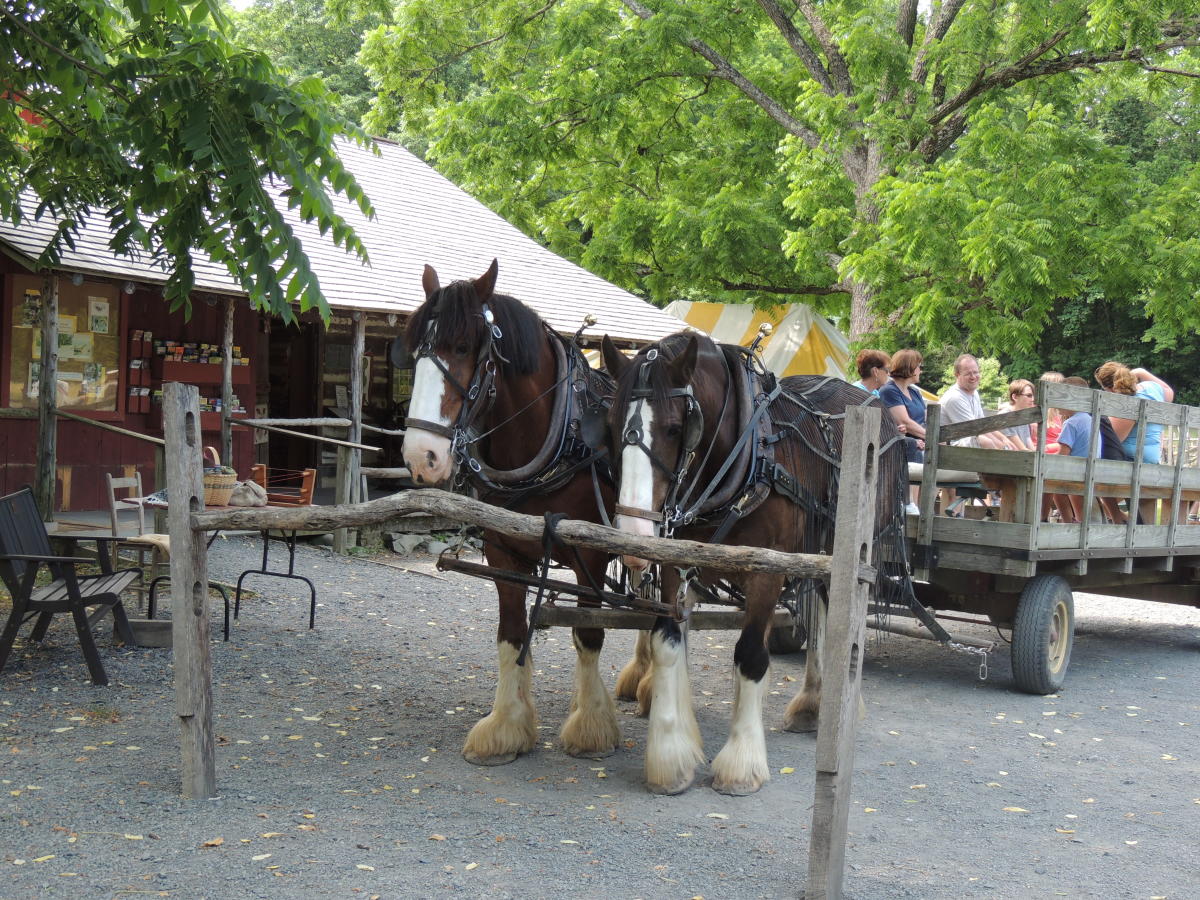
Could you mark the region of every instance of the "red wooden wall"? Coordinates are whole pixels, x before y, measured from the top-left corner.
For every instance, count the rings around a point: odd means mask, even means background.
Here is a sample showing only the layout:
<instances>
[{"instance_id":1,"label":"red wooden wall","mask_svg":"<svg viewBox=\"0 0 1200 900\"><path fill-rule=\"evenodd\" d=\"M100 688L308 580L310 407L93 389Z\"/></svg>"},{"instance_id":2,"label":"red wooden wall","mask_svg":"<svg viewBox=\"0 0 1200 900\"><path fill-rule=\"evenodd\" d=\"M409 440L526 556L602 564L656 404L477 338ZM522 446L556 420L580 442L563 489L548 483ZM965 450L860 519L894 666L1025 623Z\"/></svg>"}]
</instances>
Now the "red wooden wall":
<instances>
[{"instance_id":1,"label":"red wooden wall","mask_svg":"<svg viewBox=\"0 0 1200 900\"><path fill-rule=\"evenodd\" d=\"M58 472L57 510L107 509L105 472L121 476L136 467L148 492L155 484L154 445L88 425L63 419L58 426L57 454ZM129 297L128 311L120 325L123 343L127 347L131 330L152 331L154 338L221 344L223 332L224 310L221 300L210 306L201 300L193 305L190 321L184 318L182 311L173 314L157 288L144 286ZM37 435L37 419L0 417L0 492L8 493L34 481ZM254 411L259 318L243 299L235 311L234 341L251 360L252 386L235 386L235 392L250 415ZM161 408L152 404L149 414L126 414L121 396L122 414L111 424L156 437L162 437ZM234 468L246 476L254 460L251 430L234 428ZM0 272L24 272L9 260L0 259ZM203 396L219 396L219 384L201 386ZM204 442L219 446L220 432L203 433ZM7 342L11 315L4 323L3 342ZM4 279L4 291L9 291L8 279Z\"/></svg>"}]
</instances>

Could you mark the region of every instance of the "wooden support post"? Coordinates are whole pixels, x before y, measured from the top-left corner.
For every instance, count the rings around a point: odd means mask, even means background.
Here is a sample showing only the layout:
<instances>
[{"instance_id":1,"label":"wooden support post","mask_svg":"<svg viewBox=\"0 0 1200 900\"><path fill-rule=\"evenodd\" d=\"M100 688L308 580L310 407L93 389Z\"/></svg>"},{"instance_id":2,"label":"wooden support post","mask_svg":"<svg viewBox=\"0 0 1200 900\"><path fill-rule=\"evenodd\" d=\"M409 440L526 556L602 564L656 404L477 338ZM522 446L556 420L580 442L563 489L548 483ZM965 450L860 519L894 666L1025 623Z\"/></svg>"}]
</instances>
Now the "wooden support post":
<instances>
[{"instance_id":1,"label":"wooden support post","mask_svg":"<svg viewBox=\"0 0 1200 900\"><path fill-rule=\"evenodd\" d=\"M362 410L364 399L364 392L363 388L366 320L365 314L357 310L352 313L353 328L349 378L350 427L347 440L353 443L360 443L362 439ZM361 480L360 473L362 461L362 451L354 448L350 454L350 493L347 498L347 502L360 502L365 498L361 496Z\"/></svg>"},{"instance_id":2,"label":"wooden support post","mask_svg":"<svg viewBox=\"0 0 1200 900\"><path fill-rule=\"evenodd\" d=\"M222 345L223 360L222 369L221 459L225 465L233 466L233 445L231 420L233 403L232 371L233 367L232 351L234 335L235 298L227 296L224 301L224 325Z\"/></svg>"},{"instance_id":3,"label":"wooden support post","mask_svg":"<svg viewBox=\"0 0 1200 900\"><path fill-rule=\"evenodd\" d=\"M345 446L337 446L337 463L335 479L335 505L339 507L349 503L349 499L351 489L350 474L350 448ZM334 530L333 541L333 551L338 554L346 554L348 545L348 528L340 527Z\"/></svg>"},{"instance_id":4,"label":"wooden support post","mask_svg":"<svg viewBox=\"0 0 1200 900\"><path fill-rule=\"evenodd\" d=\"M880 410L867 407L847 407L842 446L843 454L829 589L829 608L822 652L822 690L816 751L816 773L806 900L838 900L842 897L846 836L866 626L866 613L872 585L864 579L871 571L878 473L878 442Z\"/></svg>"},{"instance_id":5,"label":"wooden support post","mask_svg":"<svg viewBox=\"0 0 1200 900\"><path fill-rule=\"evenodd\" d=\"M171 541L170 575L176 708L181 727L182 789L185 798L204 799L216 796L208 595L207 550L203 532L192 531L191 514L204 510L199 402L198 387L172 382L164 385L163 408L166 449L169 533Z\"/></svg>"},{"instance_id":6,"label":"wooden support post","mask_svg":"<svg viewBox=\"0 0 1200 900\"><path fill-rule=\"evenodd\" d=\"M57 349L58 291L58 276L47 273L43 282L41 312L42 351L40 361L40 379L39 386L37 456L35 478L35 497L44 521L53 521L56 489L57 383L58 353Z\"/></svg>"}]
</instances>

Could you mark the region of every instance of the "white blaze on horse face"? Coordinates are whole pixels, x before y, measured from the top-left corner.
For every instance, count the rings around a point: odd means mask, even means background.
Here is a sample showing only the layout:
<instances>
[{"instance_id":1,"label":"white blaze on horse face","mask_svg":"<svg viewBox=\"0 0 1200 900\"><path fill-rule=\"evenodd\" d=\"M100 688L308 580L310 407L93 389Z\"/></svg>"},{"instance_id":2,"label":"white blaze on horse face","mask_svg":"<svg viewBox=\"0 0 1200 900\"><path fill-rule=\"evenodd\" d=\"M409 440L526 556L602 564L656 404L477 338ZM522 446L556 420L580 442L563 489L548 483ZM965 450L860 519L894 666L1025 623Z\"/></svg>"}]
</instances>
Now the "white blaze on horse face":
<instances>
[{"instance_id":1,"label":"white blaze on horse face","mask_svg":"<svg viewBox=\"0 0 1200 900\"><path fill-rule=\"evenodd\" d=\"M408 427L402 449L403 457L414 479L421 484L437 485L447 480L451 475L450 439L416 427ZM408 416L449 427L451 423L442 413L442 407L447 388L446 382L441 371L429 357L422 357L417 360L414 373L413 387Z\"/></svg>"},{"instance_id":2,"label":"white blaze on horse face","mask_svg":"<svg viewBox=\"0 0 1200 900\"><path fill-rule=\"evenodd\" d=\"M654 470L649 454L638 445L624 445L621 456L621 475L618 498L618 503L623 506L649 511L653 509ZM617 515L613 525L619 530L638 535L654 536L654 523L649 519L635 516ZM643 440L646 447L651 449L651 431L653 423L653 411L647 403L629 405L626 412L625 430L628 430L630 421L640 406ZM627 555L623 560L630 569L644 569L649 565L646 560Z\"/></svg>"}]
</instances>

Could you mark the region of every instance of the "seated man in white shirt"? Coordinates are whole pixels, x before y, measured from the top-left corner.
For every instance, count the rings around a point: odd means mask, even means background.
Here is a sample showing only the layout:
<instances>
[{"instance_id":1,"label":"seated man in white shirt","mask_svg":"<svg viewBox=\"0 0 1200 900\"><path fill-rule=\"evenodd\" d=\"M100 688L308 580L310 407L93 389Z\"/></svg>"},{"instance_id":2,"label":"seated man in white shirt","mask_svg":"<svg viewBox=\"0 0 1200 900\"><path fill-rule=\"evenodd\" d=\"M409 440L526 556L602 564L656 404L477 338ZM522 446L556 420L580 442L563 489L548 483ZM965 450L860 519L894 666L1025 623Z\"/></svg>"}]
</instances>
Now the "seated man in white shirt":
<instances>
[{"instance_id":1,"label":"seated man in white shirt","mask_svg":"<svg viewBox=\"0 0 1200 900\"><path fill-rule=\"evenodd\" d=\"M984 414L978 392L980 380L980 368L977 359L969 354L962 354L955 360L954 369L956 381L940 398L942 424L952 424L982 418ZM956 446L968 446L989 449L1010 449L1010 443L1001 432L994 431L953 441Z\"/></svg>"}]
</instances>

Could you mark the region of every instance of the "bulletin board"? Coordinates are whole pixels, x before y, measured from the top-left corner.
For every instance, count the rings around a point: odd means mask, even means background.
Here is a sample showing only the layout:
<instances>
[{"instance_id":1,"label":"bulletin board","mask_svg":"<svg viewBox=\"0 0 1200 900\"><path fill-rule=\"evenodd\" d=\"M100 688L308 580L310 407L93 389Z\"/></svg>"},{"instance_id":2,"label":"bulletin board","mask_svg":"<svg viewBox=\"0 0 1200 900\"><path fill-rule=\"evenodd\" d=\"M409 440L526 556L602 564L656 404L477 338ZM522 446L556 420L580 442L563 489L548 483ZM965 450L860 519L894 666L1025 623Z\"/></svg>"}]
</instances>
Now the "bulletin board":
<instances>
[{"instance_id":1,"label":"bulletin board","mask_svg":"<svg viewBox=\"0 0 1200 900\"><path fill-rule=\"evenodd\" d=\"M82 282L79 286L60 278L59 285L57 407L64 409L117 413L120 397L121 351L120 294L114 284ZM10 292L8 400L9 408L37 408L40 389L43 298L44 281L40 276L9 276Z\"/></svg>"}]
</instances>

